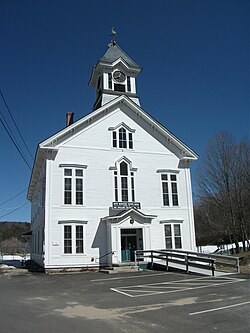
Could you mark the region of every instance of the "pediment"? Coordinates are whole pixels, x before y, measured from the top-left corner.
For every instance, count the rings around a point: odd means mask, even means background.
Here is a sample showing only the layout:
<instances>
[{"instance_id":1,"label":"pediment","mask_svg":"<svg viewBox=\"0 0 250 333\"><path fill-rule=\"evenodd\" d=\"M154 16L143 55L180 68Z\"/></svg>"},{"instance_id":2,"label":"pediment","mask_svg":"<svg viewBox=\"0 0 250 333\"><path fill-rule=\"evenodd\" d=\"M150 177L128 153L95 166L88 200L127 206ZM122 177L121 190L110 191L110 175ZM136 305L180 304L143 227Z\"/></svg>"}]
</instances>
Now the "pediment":
<instances>
[{"instance_id":1,"label":"pediment","mask_svg":"<svg viewBox=\"0 0 250 333\"><path fill-rule=\"evenodd\" d=\"M67 127L62 130L41 143L39 144L39 148L55 148L62 144L75 135L91 126L110 114L118 108L129 115L135 122L139 123L141 127L162 144L174 153L180 160L196 160L199 156L162 125L154 119L145 111L128 97L125 95L121 95L113 100ZM130 131L134 132L134 129L122 122L113 127L109 127L109 131L118 126L124 125Z\"/></svg>"},{"instance_id":2,"label":"pediment","mask_svg":"<svg viewBox=\"0 0 250 333\"><path fill-rule=\"evenodd\" d=\"M136 209L132 208L128 210L119 211L116 215L108 216L105 217L100 220L113 224L121 224L126 222L129 220L130 220L130 224L132 224L136 221L137 223L142 224L151 223L153 219L157 217L157 215L152 215L146 214Z\"/></svg>"}]
</instances>

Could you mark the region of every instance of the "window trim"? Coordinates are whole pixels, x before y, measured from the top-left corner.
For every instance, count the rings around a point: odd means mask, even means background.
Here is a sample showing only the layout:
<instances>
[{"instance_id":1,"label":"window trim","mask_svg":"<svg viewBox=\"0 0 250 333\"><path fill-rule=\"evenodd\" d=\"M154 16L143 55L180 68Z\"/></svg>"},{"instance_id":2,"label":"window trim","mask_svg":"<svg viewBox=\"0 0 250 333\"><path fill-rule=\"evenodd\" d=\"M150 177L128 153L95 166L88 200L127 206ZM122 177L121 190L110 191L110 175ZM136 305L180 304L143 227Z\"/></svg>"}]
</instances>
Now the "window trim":
<instances>
[{"instance_id":1,"label":"window trim","mask_svg":"<svg viewBox=\"0 0 250 333\"><path fill-rule=\"evenodd\" d=\"M164 244L166 249L183 249L183 232L182 228L183 220L163 220L159 222L162 224L163 224ZM166 241L166 226L170 226L171 234L171 240L172 248L167 248ZM178 226L180 231L180 236L175 234L175 226ZM176 243L176 238L179 238L180 240L181 247L176 247L177 241Z\"/></svg>"},{"instance_id":2,"label":"window trim","mask_svg":"<svg viewBox=\"0 0 250 333\"><path fill-rule=\"evenodd\" d=\"M156 172L160 174L161 192L162 207L175 208L180 207L179 194L179 188L178 175L180 171L181 170L163 169L158 169ZM164 204L165 200L165 195L167 195L168 201L167 199L168 204ZM162 184L167 184L167 191L164 192L164 185ZM173 191L173 184L176 184L176 192ZM166 180L162 179L165 174L168 178ZM172 177L170 176L175 176L177 180L173 180L171 179ZM173 204L175 200L177 200L177 204Z\"/></svg>"},{"instance_id":3,"label":"window trim","mask_svg":"<svg viewBox=\"0 0 250 333\"><path fill-rule=\"evenodd\" d=\"M113 191L114 201L117 202L135 202L136 200L136 188L135 171L137 171L137 168L133 168L132 166L132 162L124 156L124 157L120 159L116 162L114 167L111 167L108 169L113 171ZM127 198L128 200L123 201L122 198L122 178L126 176L127 192ZM127 164L127 175L122 175L121 172L121 166L122 162Z\"/></svg>"},{"instance_id":4,"label":"window trim","mask_svg":"<svg viewBox=\"0 0 250 333\"><path fill-rule=\"evenodd\" d=\"M63 169L62 170L62 206L69 207L81 207L85 206L85 170L88 166L87 165L77 164L72 163L70 164L63 163L58 166ZM71 203L65 203L65 179L67 178L71 179ZM82 203L77 203L77 192L80 192L78 191L77 190L77 179L81 179L82 181ZM69 176L65 175L65 170L67 169L71 170L71 175ZM76 174L76 170L82 170L82 176L77 176Z\"/></svg>"},{"instance_id":5,"label":"window trim","mask_svg":"<svg viewBox=\"0 0 250 333\"><path fill-rule=\"evenodd\" d=\"M62 255L67 256L73 255L76 256L81 256L86 255L86 246L85 248L86 243L86 239L85 235L86 233L85 229L85 225L88 221L76 221L66 220L64 221L57 221L59 222L57 223L62 225L62 247L61 251ZM71 252L67 253L65 253L65 227L69 227L70 225L71 229ZM77 227L82 227L83 239L82 237L83 247L83 252L77 253L77 237L76 233Z\"/></svg>"},{"instance_id":6,"label":"window trim","mask_svg":"<svg viewBox=\"0 0 250 333\"><path fill-rule=\"evenodd\" d=\"M129 126L122 122L114 127L109 127L108 130L112 132L111 139L111 147L115 149L123 149L134 150L134 134L136 130L129 127ZM125 140L122 140L122 136L123 138Z\"/></svg>"}]
</instances>

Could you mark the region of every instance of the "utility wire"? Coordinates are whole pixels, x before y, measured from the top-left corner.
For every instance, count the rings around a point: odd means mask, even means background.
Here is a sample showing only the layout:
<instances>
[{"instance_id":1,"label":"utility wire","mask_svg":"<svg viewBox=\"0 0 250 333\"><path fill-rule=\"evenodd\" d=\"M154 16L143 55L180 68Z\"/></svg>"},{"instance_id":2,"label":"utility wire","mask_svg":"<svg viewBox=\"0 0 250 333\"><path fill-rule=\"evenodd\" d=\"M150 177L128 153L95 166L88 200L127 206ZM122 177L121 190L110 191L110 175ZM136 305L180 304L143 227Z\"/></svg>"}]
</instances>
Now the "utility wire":
<instances>
[{"instance_id":1,"label":"utility wire","mask_svg":"<svg viewBox=\"0 0 250 333\"><path fill-rule=\"evenodd\" d=\"M1 116L4 123L9 132L13 139L16 143L20 150L21 150L21 148L17 141L17 140L8 124L7 121L4 116L2 112L1 111L0 109L0 116Z\"/></svg>"},{"instance_id":2,"label":"utility wire","mask_svg":"<svg viewBox=\"0 0 250 333\"><path fill-rule=\"evenodd\" d=\"M21 150L18 146L18 145L15 141L11 135L11 134L7 127L4 123L0 117L0 122L1 122L8 135L18 151L24 161L30 170L32 170L32 169L25 157L21 151Z\"/></svg>"},{"instance_id":3,"label":"utility wire","mask_svg":"<svg viewBox=\"0 0 250 333\"><path fill-rule=\"evenodd\" d=\"M0 206L5 204L13 199L17 197L26 191L28 190L26 189L20 192L14 196L5 201L1 203L0 202Z\"/></svg>"},{"instance_id":4,"label":"utility wire","mask_svg":"<svg viewBox=\"0 0 250 333\"><path fill-rule=\"evenodd\" d=\"M8 111L13 122L20 136L22 141L28 152L33 162L34 160L34 158L31 153L21 133L11 112L11 111L3 94L2 90L0 88L0 94L4 103L5 106Z\"/></svg>"},{"instance_id":5,"label":"utility wire","mask_svg":"<svg viewBox=\"0 0 250 333\"><path fill-rule=\"evenodd\" d=\"M22 205L17 208L16 208L10 212L1 216L0 215L0 219L11 214L16 211L27 205L29 202L26 202L26 203Z\"/></svg>"}]
</instances>

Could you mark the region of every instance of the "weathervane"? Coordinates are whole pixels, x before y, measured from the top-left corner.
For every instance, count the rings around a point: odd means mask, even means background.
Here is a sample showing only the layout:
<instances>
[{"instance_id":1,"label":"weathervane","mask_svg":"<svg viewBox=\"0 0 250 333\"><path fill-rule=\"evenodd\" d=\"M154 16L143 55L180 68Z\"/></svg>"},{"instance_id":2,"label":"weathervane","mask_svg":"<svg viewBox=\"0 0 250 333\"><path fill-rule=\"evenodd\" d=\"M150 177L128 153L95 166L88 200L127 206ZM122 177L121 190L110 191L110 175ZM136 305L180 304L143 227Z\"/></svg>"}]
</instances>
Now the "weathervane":
<instances>
[{"instance_id":1,"label":"weathervane","mask_svg":"<svg viewBox=\"0 0 250 333\"><path fill-rule=\"evenodd\" d=\"M115 43L115 39L117 32L116 32L114 27L112 27L111 30L111 34L109 34L113 37L112 38L111 42L114 46L116 42Z\"/></svg>"}]
</instances>

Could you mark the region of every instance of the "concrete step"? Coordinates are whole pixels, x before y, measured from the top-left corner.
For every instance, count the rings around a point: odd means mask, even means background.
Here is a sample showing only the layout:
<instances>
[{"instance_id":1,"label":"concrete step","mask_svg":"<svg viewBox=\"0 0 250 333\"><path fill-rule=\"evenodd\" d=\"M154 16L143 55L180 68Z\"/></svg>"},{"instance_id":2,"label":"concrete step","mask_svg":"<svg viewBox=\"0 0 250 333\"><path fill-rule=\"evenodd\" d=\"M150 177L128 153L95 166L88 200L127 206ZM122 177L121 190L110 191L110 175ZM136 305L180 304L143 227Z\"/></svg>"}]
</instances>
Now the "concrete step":
<instances>
[{"instance_id":1,"label":"concrete step","mask_svg":"<svg viewBox=\"0 0 250 333\"><path fill-rule=\"evenodd\" d=\"M136 266L126 266L122 265L124 266L117 266L107 267L100 269L100 272L108 274L122 273L126 273L137 272L143 271L142 269Z\"/></svg>"}]
</instances>

